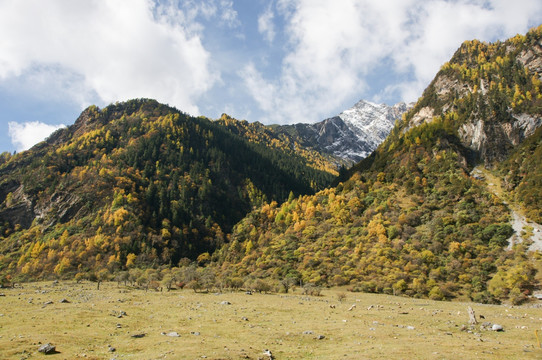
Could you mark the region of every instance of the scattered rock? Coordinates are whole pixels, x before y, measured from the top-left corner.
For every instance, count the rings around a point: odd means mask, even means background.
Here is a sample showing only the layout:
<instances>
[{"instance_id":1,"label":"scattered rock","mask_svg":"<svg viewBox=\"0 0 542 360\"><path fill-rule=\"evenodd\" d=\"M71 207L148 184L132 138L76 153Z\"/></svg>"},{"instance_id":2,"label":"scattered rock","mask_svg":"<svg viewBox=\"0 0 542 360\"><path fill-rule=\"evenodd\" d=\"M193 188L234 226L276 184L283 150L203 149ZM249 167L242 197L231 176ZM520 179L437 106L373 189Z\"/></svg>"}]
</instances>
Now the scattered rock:
<instances>
[{"instance_id":1,"label":"scattered rock","mask_svg":"<svg viewBox=\"0 0 542 360\"><path fill-rule=\"evenodd\" d=\"M43 353L47 355L56 353L56 347L52 345L49 343L42 345L38 348L38 352L39 352Z\"/></svg>"},{"instance_id":2,"label":"scattered rock","mask_svg":"<svg viewBox=\"0 0 542 360\"><path fill-rule=\"evenodd\" d=\"M348 310L348 311L352 311L355 307L356 309L356 304L353 304Z\"/></svg>"},{"instance_id":3,"label":"scattered rock","mask_svg":"<svg viewBox=\"0 0 542 360\"><path fill-rule=\"evenodd\" d=\"M483 322L480 326L480 330L491 330L493 325L491 322Z\"/></svg>"},{"instance_id":4,"label":"scattered rock","mask_svg":"<svg viewBox=\"0 0 542 360\"><path fill-rule=\"evenodd\" d=\"M116 348L115 348L110 345L108 347L108 351L111 352L115 352L116 350Z\"/></svg>"},{"instance_id":5,"label":"scattered rock","mask_svg":"<svg viewBox=\"0 0 542 360\"><path fill-rule=\"evenodd\" d=\"M263 354L269 357L269 359L274 359L274 357L271 352L270 350L266 349L263 352Z\"/></svg>"},{"instance_id":6,"label":"scattered rock","mask_svg":"<svg viewBox=\"0 0 542 360\"><path fill-rule=\"evenodd\" d=\"M180 336L177 332L173 331L172 332L166 333L161 333L164 335L171 337L180 337Z\"/></svg>"},{"instance_id":7,"label":"scattered rock","mask_svg":"<svg viewBox=\"0 0 542 360\"><path fill-rule=\"evenodd\" d=\"M48 301L44 303L44 305L48 305L53 304L53 301Z\"/></svg>"},{"instance_id":8,"label":"scattered rock","mask_svg":"<svg viewBox=\"0 0 542 360\"><path fill-rule=\"evenodd\" d=\"M5 297L5 294L4 293L0 293L0 297Z\"/></svg>"},{"instance_id":9,"label":"scattered rock","mask_svg":"<svg viewBox=\"0 0 542 360\"><path fill-rule=\"evenodd\" d=\"M219 304L224 305L230 305L232 304L228 301L223 301Z\"/></svg>"},{"instance_id":10,"label":"scattered rock","mask_svg":"<svg viewBox=\"0 0 542 360\"><path fill-rule=\"evenodd\" d=\"M493 324L491 328L492 331L504 331L502 326L498 324Z\"/></svg>"},{"instance_id":11,"label":"scattered rock","mask_svg":"<svg viewBox=\"0 0 542 360\"><path fill-rule=\"evenodd\" d=\"M199 336L200 334L200 332L191 332L192 335Z\"/></svg>"},{"instance_id":12,"label":"scattered rock","mask_svg":"<svg viewBox=\"0 0 542 360\"><path fill-rule=\"evenodd\" d=\"M371 305L366 309L368 310L370 310L375 306Z\"/></svg>"},{"instance_id":13,"label":"scattered rock","mask_svg":"<svg viewBox=\"0 0 542 360\"><path fill-rule=\"evenodd\" d=\"M69 300L63 298L63 299L60 300L60 303L70 303L70 301L67 301Z\"/></svg>"},{"instance_id":14,"label":"scattered rock","mask_svg":"<svg viewBox=\"0 0 542 360\"><path fill-rule=\"evenodd\" d=\"M253 294L252 291L246 291L245 294L248 295L252 295Z\"/></svg>"},{"instance_id":15,"label":"scattered rock","mask_svg":"<svg viewBox=\"0 0 542 360\"><path fill-rule=\"evenodd\" d=\"M336 307L335 305L331 304L328 306L333 309L337 308Z\"/></svg>"},{"instance_id":16,"label":"scattered rock","mask_svg":"<svg viewBox=\"0 0 542 360\"><path fill-rule=\"evenodd\" d=\"M146 336L146 334L144 333L140 333L138 334L134 334L130 336L133 338L142 338Z\"/></svg>"},{"instance_id":17,"label":"scattered rock","mask_svg":"<svg viewBox=\"0 0 542 360\"><path fill-rule=\"evenodd\" d=\"M407 326L406 328L409 330L415 330L415 327L413 326Z\"/></svg>"},{"instance_id":18,"label":"scattered rock","mask_svg":"<svg viewBox=\"0 0 542 360\"><path fill-rule=\"evenodd\" d=\"M122 328L122 325L118 323L116 324L116 328Z\"/></svg>"},{"instance_id":19,"label":"scattered rock","mask_svg":"<svg viewBox=\"0 0 542 360\"><path fill-rule=\"evenodd\" d=\"M325 336L323 335L319 335L315 338L318 340L322 340L325 339Z\"/></svg>"},{"instance_id":20,"label":"scattered rock","mask_svg":"<svg viewBox=\"0 0 542 360\"><path fill-rule=\"evenodd\" d=\"M248 318L244 317L242 317L241 320L245 321L249 321Z\"/></svg>"},{"instance_id":21,"label":"scattered rock","mask_svg":"<svg viewBox=\"0 0 542 360\"><path fill-rule=\"evenodd\" d=\"M306 335L311 335L315 333L312 331L304 331L303 334Z\"/></svg>"}]
</instances>

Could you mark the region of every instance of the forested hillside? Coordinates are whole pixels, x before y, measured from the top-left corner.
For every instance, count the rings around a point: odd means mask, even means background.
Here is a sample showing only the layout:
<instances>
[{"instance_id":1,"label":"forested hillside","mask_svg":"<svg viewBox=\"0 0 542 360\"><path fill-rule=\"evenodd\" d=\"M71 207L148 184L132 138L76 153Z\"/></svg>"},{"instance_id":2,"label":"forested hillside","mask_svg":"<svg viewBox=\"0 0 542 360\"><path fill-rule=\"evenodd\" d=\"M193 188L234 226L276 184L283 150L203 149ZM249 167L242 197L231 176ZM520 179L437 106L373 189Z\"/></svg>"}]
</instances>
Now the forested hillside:
<instances>
[{"instance_id":1,"label":"forested hillside","mask_svg":"<svg viewBox=\"0 0 542 360\"><path fill-rule=\"evenodd\" d=\"M513 152L509 159L498 166L499 171L504 180L506 187L512 197L512 200L518 202L526 211L526 215L535 222L542 224L542 127L539 127L533 136L529 137L520 147Z\"/></svg>"},{"instance_id":2,"label":"forested hillside","mask_svg":"<svg viewBox=\"0 0 542 360\"><path fill-rule=\"evenodd\" d=\"M283 201L291 194L307 194L323 188L334 176L308 166L304 157L249 141L204 118L194 118L152 100L143 99L112 105L102 109L93 106L84 111L73 126L58 131L47 140L28 151L13 156L0 165L0 233L0 271L21 275L24 279L49 274L66 275L106 268L112 272L128 267L178 263L184 257L195 259L223 244L233 225L244 217L249 210L268 201Z\"/></svg>"},{"instance_id":3,"label":"forested hillside","mask_svg":"<svg viewBox=\"0 0 542 360\"><path fill-rule=\"evenodd\" d=\"M291 199L281 206L272 202L253 212L235 227L231 239L214 257L222 271L232 271L238 277L273 278L284 283L292 280L323 285L350 285L353 290L404 294L439 299L461 297L484 302L498 302L506 298L520 303L536 284L534 267L524 245L516 245L512 251L507 251L508 239L513 233L507 206L486 189L486 183L469 176L473 167L481 163L491 168L516 151L509 161L502 164L501 171L511 170L508 181L520 200L530 207L533 219L539 216L538 191L528 192L540 181L541 173L538 163L540 130L535 133L542 120L540 84L542 69L542 26L526 34L495 45L472 41L464 43L449 62L443 66L414 108L408 112L377 151L350 170L350 179L314 195Z\"/></svg>"},{"instance_id":4,"label":"forested hillside","mask_svg":"<svg viewBox=\"0 0 542 360\"><path fill-rule=\"evenodd\" d=\"M542 120L542 25L525 35L491 44L468 40L440 70L415 106L402 117L385 141L371 155L335 179L335 186L326 188L334 178L330 159L297 141L296 135L259 124L235 120L225 115L217 121L192 117L151 100L136 100L99 109L90 106L70 128L59 131L26 153L0 156L0 272L21 279L49 276L69 277L116 273L142 284L161 279L168 287L177 280L196 288L217 286L289 289L290 285L301 283L316 286L346 285L352 290L444 299L459 298L491 303L506 301L521 303L538 286L535 269L540 268L540 259L528 252L528 242L519 242L508 250L508 240L514 233L507 204L488 189L485 181L470 175L475 166L484 166L502 178L512 201L520 204L531 219L541 222L540 206L542 178L540 141Z\"/></svg>"}]
</instances>

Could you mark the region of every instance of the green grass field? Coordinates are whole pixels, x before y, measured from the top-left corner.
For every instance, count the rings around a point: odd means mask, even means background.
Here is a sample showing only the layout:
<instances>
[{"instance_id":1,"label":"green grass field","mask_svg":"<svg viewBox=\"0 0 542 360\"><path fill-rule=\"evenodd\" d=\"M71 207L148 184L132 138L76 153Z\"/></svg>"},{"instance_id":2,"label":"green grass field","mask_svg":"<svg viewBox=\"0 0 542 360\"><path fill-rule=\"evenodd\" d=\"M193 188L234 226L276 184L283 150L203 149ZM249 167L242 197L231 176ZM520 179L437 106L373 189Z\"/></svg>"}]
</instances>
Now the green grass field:
<instances>
[{"instance_id":1,"label":"green grass field","mask_svg":"<svg viewBox=\"0 0 542 360\"><path fill-rule=\"evenodd\" d=\"M542 359L542 350L538 347L535 330L542 330L542 309L534 305L517 307L434 301L370 294L346 293L341 289L324 290L321 297L306 297L298 290L290 294L194 293L191 289L160 292L118 287L116 283L104 283L98 291L94 283L67 282L24 283L22 287L0 290L0 335L0 359L270 359L262 352L268 348L277 359ZM479 326L469 332L461 329L468 321L467 309L469 305L488 322L504 326L504 332L481 330ZM40 344L50 343L56 346L57 354L45 355L37 351ZM176 331L180 337L162 335ZM341 293L347 295L343 302L338 300ZM146 334L141 338L132 338L133 334ZM61 303L60 299L67 299L70 303ZM116 348L114 352L109 351L110 346ZM122 310L126 315L117 317Z\"/></svg>"}]
</instances>

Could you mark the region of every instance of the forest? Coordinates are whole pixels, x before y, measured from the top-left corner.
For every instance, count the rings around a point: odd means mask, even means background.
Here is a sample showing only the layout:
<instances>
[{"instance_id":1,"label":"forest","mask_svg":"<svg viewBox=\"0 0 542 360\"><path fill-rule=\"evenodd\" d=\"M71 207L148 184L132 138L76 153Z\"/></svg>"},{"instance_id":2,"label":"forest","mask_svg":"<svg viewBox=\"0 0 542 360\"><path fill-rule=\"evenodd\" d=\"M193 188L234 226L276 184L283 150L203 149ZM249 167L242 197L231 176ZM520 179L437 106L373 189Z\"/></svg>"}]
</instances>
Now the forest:
<instances>
[{"instance_id":1,"label":"forest","mask_svg":"<svg viewBox=\"0 0 542 360\"><path fill-rule=\"evenodd\" d=\"M541 223L542 177L540 144L542 109L541 76L542 26L503 42L466 41L442 68L414 106L373 154L349 169L337 169L330 158L267 125L236 120L225 114L218 120L190 116L153 100L138 99L101 108L90 106L71 127L57 131L44 142L23 153L0 155L0 281L4 283L53 278L89 279L99 282L109 278L147 288L191 287L195 290L224 288L287 292L293 284L315 294L325 286L346 286L350 290L447 300L456 298L486 303L512 302L520 305L539 284L540 255L528 251L528 240L508 248L508 239L514 234L507 202L518 204L532 221ZM501 179L508 196L501 199L489 190L485 181L470 175L475 166L483 166ZM472 137L474 127L484 136Z\"/></svg>"}]
</instances>

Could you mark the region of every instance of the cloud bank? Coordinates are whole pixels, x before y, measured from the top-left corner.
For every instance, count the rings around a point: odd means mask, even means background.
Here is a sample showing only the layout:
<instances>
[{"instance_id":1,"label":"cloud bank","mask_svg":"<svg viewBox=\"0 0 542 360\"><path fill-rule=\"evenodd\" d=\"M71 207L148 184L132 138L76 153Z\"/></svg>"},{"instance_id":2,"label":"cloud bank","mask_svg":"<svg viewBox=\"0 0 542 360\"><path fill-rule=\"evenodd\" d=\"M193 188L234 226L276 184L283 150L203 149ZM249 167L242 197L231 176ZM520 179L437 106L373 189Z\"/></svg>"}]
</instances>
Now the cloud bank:
<instances>
[{"instance_id":1,"label":"cloud bank","mask_svg":"<svg viewBox=\"0 0 542 360\"><path fill-rule=\"evenodd\" d=\"M93 103L107 103L131 98L150 97L178 107L190 113L198 113L197 99L214 85L219 76L209 66L210 53L203 46L195 17L205 12L216 13L221 5L210 2L205 6L183 1L183 7L179 7L173 2L159 3L143 0L68 1L56 0L5 0L0 2L0 31L3 35L0 41L0 80L31 75L36 78L45 77L51 87L79 89L73 96L83 106ZM237 14L231 11L220 13L224 22L234 25ZM57 77L63 84L54 84L54 72L61 75ZM231 2L222 1L223 5L231 9Z\"/></svg>"},{"instance_id":2,"label":"cloud bank","mask_svg":"<svg viewBox=\"0 0 542 360\"><path fill-rule=\"evenodd\" d=\"M26 122L26 123L8 122L8 133L12 142L16 147L19 152L30 148L34 145L46 139L50 134L59 129L65 127L64 125L50 125L40 122Z\"/></svg>"},{"instance_id":3,"label":"cloud bank","mask_svg":"<svg viewBox=\"0 0 542 360\"><path fill-rule=\"evenodd\" d=\"M488 41L510 37L519 32L525 32L542 19L542 2L535 0L520 0L512 2L507 0L344 0L340 1L314 0L279 0L276 5L277 12L285 19L284 31L288 41L286 55L283 59L280 77L268 78L252 63L247 64L239 73L249 91L262 110L269 113L265 122L285 123L299 121L314 121L330 115L337 105L371 93L373 100L398 97L410 102L416 100L444 62L448 60L464 40L476 38ZM369 87L368 78L374 77L376 72L387 78L388 85L377 94ZM260 32L266 36L266 29L273 28L264 12L260 18Z\"/></svg>"}]
</instances>

